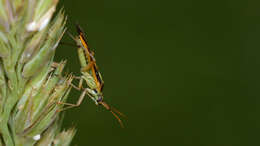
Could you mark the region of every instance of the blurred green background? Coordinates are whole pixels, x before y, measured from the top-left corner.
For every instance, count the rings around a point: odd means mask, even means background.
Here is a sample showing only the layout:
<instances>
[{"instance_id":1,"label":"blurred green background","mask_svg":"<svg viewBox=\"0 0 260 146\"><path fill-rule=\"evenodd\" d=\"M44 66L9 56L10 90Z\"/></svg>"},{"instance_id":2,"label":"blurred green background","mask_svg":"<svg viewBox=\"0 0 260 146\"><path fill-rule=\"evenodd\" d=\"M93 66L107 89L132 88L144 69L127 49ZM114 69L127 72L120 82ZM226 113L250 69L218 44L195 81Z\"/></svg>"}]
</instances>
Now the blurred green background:
<instances>
[{"instance_id":1,"label":"blurred green background","mask_svg":"<svg viewBox=\"0 0 260 146\"><path fill-rule=\"evenodd\" d=\"M68 17L68 31L76 35L74 24L78 22L87 34L90 47L94 50L98 65L105 81L104 96L106 101L117 108L128 116L128 120L122 119L127 127L122 129L111 113L96 105L87 97L80 107L67 111L64 123L64 127L75 125L78 130L72 145L139 146L143 145L155 146L162 145L185 146L253 146L260 145L260 105L260 84L260 1L252 0L243 1L235 0L220 0L216 1L200 0L169 1L137 0L126 1L118 0L100 1L80 0L62 0L58 6L64 8ZM80 75L76 48L63 45L57 49L56 60L68 59L67 71ZM80 92L73 91L70 98L70 102L76 102ZM63 41L74 43L66 33Z\"/></svg>"}]
</instances>

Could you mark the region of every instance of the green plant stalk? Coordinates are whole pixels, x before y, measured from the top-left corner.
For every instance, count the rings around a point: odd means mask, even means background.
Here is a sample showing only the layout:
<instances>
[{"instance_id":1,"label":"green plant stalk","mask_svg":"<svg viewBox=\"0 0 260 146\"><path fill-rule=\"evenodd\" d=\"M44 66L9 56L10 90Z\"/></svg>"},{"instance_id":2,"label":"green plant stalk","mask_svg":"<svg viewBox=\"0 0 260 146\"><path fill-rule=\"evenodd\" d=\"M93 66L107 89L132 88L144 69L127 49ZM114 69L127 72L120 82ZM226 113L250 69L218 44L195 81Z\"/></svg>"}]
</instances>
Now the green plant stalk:
<instances>
[{"instance_id":1,"label":"green plant stalk","mask_svg":"<svg viewBox=\"0 0 260 146\"><path fill-rule=\"evenodd\" d=\"M63 105L58 103L65 102L71 89L72 75L67 75L63 76L62 71L65 65L65 61L53 64L53 60L56 49L65 31L65 26L66 18L61 10L53 17L58 1L59 0L0 0L0 146L4 145L11 146L24 146L69 145L75 133L75 129L71 128L65 131L61 131L62 113Z\"/></svg>"}]
</instances>

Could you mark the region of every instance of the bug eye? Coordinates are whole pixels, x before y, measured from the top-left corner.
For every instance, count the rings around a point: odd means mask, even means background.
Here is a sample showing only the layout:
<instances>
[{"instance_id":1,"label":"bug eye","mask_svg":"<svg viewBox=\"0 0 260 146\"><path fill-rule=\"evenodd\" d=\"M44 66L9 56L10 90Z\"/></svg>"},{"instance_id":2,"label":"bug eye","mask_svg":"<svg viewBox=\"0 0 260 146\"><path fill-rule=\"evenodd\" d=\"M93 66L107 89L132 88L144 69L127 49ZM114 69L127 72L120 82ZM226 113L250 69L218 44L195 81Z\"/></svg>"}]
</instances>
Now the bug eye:
<instances>
[{"instance_id":1,"label":"bug eye","mask_svg":"<svg viewBox=\"0 0 260 146\"><path fill-rule=\"evenodd\" d=\"M97 90L96 89L92 90L96 93L97 93Z\"/></svg>"},{"instance_id":2,"label":"bug eye","mask_svg":"<svg viewBox=\"0 0 260 146\"><path fill-rule=\"evenodd\" d=\"M97 100L97 102L99 102L103 101L103 97L101 96L99 96Z\"/></svg>"}]
</instances>

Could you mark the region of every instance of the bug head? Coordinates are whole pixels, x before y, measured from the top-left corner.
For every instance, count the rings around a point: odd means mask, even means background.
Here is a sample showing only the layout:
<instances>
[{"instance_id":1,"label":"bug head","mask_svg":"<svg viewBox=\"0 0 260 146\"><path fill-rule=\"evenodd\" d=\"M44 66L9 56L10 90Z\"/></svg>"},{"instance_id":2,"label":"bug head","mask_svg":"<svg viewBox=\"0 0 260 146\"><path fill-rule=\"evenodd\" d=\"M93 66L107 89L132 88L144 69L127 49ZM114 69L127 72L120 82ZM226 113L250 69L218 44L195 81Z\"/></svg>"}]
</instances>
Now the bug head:
<instances>
[{"instance_id":1,"label":"bug head","mask_svg":"<svg viewBox=\"0 0 260 146\"><path fill-rule=\"evenodd\" d=\"M96 102L99 103L103 101L103 96L102 92L98 92L95 88L93 91L94 91L94 94Z\"/></svg>"},{"instance_id":2,"label":"bug head","mask_svg":"<svg viewBox=\"0 0 260 146\"><path fill-rule=\"evenodd\" d=\"M99 92L95 89L91 89L87 88L88 95L89 95L94 102L98 105L101 104L99 103L103 101L103 96L101 92Z\"/></svg>"}]
</instances>

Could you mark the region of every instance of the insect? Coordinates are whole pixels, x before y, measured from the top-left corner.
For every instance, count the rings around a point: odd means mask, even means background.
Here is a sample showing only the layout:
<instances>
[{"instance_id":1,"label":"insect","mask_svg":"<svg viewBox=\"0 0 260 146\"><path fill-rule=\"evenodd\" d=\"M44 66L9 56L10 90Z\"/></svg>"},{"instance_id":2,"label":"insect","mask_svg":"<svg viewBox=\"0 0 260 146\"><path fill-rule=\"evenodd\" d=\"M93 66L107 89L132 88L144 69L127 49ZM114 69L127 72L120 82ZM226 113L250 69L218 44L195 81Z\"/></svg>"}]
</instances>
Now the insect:
<instances>
[{"instance_id":1,"label":"insect","mask_svg":"<svg viewBox=\"0 0 260 146\"><path fill-rule=\"evenodd\" d=\"M124 126L121 120L118 115L125 117L127 117L126 116L114 108L108 105L104 100L102 92L104 86L104 82L102 78L101 74L98 69L95 58L94 57L94 52L91 51L88 45L87 41L83 32L79 25L76 25L77 33L78 31L78 35L75 39L71 36L77 43L78 47L78 55L81 66L81 74L83 74L79 77L74 77L80 80L78 86L76 86L72 84L72 86L78 90L84 89L76 104L64 103L62 103L70 106L66 108L76 107L74 106L79 106L83 100L86 94L94 101L96 105L102 105L106 110L110 111L113 115L118 121L120 123L121 127L125 127ZM83 88L83 81L85 81L88 87L89 88Z\"/></svg>"}]
</instances>

